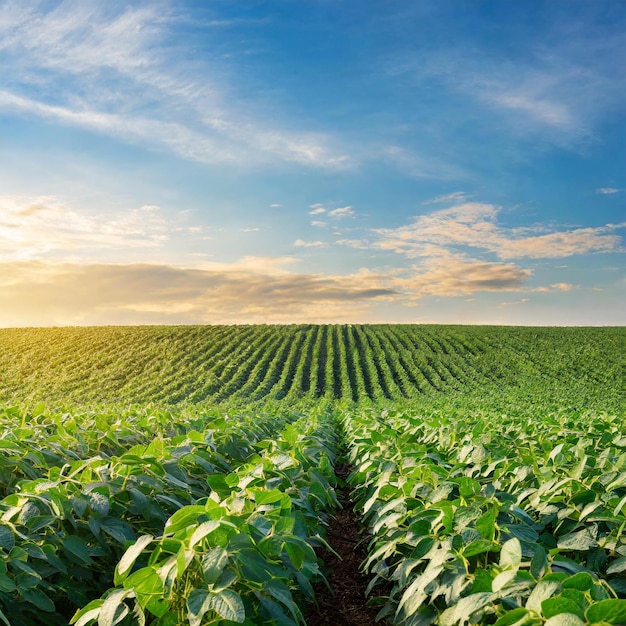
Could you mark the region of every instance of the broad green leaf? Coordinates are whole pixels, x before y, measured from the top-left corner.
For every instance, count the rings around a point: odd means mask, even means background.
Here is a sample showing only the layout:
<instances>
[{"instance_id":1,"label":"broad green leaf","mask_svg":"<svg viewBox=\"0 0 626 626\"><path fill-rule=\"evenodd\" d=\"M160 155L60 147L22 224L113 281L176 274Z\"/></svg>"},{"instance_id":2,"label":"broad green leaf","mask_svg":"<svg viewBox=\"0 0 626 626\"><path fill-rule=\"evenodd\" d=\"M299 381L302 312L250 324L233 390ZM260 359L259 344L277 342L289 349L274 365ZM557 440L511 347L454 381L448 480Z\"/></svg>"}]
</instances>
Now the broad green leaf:
<instances>
[{"instance_id":1,"label":"broad green leaf","mask_svg":"<svg viewBox=\"0 0 626 626\"><path fill-rule=\"evenodd\" d=\"M565 589L574 589L582 591L586 591L591 589L594 585L594 579L592 575L586 572L580 572L576 574L563 581L562 586Z\"/></svg>"},{"instance_id":2,"label":"broad green leaf","mask_svg":"<svg viewBox=\"0 0 626 626\"><path fill-rule=\"evenodd\" d=\"M607 574L615 574L620 573L626 571L626 556L617 559L611 563L607 570L606 569Z\"/></svg>"},{"instance_id":3,"label":"broad green leaf","mask_svg":"<svg viewBox=\"0 0 626 626\"><path fill-rule=\"evenodd\" d=\"M482 537L488 540L493 540L495 535L495 523L498 513L498 508L494 506L476 521L476 529Z\"/></svg>"},{"instance_id":4,"label":"broad green leaf","mask_svg":"<svg viewBox=\"0 0 626 626\"><path fill-rule=\"evenodd\" d=\"M208 605L206 602L210 592L205 589L193 589L187 599L187 609L189 625L192 626L200 626L203 616L209 609Z\"/></svg>"},{"instance_id":5,"label":"broad green leaf","mask_svg":"<svg viewBox=\"0 0 626 626\"><path fill-rule=\"evenodd\" d=\"M12 593L16 590L16 586L11 578L4 574L0 574L0 592L7 593Z\"/></svg>"},{"instance_id":6,"label":"broad green leaf","mask_svg":"<svg viewBox=\"0 0 626 626\"><path fill-rule=\"evenodd\" d=\"M124 580L138 557L144 549L153 539L153 535L143 535L132 545L128 548L119 562L115 570L114 584L118 585Z\"/></svg>"},{"instance_id":7,"label":"broad green leaf","mask_svg":"<svg viewBox=\"0 0 626 626\"><path fill-rule=\"evenodd\" d=\"M521 563L522 555L521 545L519 539L514 538L505 542L502 547L499 564L502 569L513 569L517 571Z\"/></svg>"},{"instance_id":8,"label":"broad green leaf","mask_svg":"<svg viewBox=\"0 0 626 626\"><path fill-rule=\"evenodd\" d=\"M517 575L517 569L507 569L500 573L493 579L492 584L492 588L494 592L499 591L509 583L515 579Z\"/></svg>"},{"instance_id":9,"label":"broad green leaf","mask_svg":"<svg viewBox=\"0 0 626 626\"><path fill-rule=\"evenodd\" d=\"M183 507L174 513L167 521L164 529L164 533L174 533L188 526L196 523L199 516L206 512L206 507L199 505L189 505Z\"/></svg>"},{"instance_id":10,"label":"broad green leaf","mask_svg":"<svg viewBox=\"0 0 626 626\"><path fill-rule=\"evenodd\" d=\"M576 532L566 535L559 540L557 544L558 548L563 549L581 550L582 551L591 549L598 546L594 529L597 533L597 527L588 527Z\"/></svg>"},{"instance_id":11,"label":"broad green leaf","mask_svg":"<svg viewBox=\"0 0 626 626\"><path fill-rule=\"evenodd\" d=\"M203 617L209 610L214 610L221 618L238 623L243 623L245 619L245 609L240 596L236 593L228 589L215 593L202 589L195 589L190 594L187 600L188 617L190 626L198 626L201 624Z\"/></svg>"},{"instance_id":12,"label":"broad green leaf","mask_svg":"<svg viewBox=\"0 0 626 626\"><path fill-rule=\"evenodd\" d=\"M4 613L0 609L0 620L2 620L6 626L11 626L10 622L9 622Z\"/></svg>"},{"instance_id":13,"label":"broad green leaf","mask_svg":"<svg viewBox=\"0 0 626 626\"><path fill-rule=\"evenodd\" d=\"M99 598L88 603L87 605L76 611L69 624L76 624L76 626L84 626L92 620L97 618L104 601L105 600Z\"/></svg>"},{"instance_id":14,"label":"broad green leaf","mask_svg":"<svg viewBox=\"0 0 626 626\"><path fill-rule=\"evenodd\" d=\"M74 562L80 565L89 567L92 565L93 561L89 553L89 548L85 540L77 536L71 535L64 539L62 546L62 551Z\"/></svg>"},{"instance_id":15,"label":"broad green leaf","mask_svg":"<svg viewBox=\"0 0 626 626\"><path fill-rule=\"evenodd\" d=\"M220 522L216 520L212 520L205 522L201 523L194 531L189 541L189 547L192 548L204 538L210 534L215 530L220 527Z\"/></svg>"},{"instance_id":16,"label":"broad green leaf","mask_svg":"<svg viewBox=\"0 0 626 626\"><path fill-rule=\"evenodd\" d=\"M212 549L202 557L202 565L205 581L208 584L216 583L219 577L220 577L229 558L228 552L223 547L217 547Z\"/></svg>"},{"instance_id":17,"label":"broad green leaf","mask_svg":"<svg viewBox=\"0 0 626 626\"><path fill-rule=\"evenodd\" d=\"M4 524L0 523L0 548L4 549L6 552L10 552L15 545L15 537L12 529L8 526Z\"/></svg>"},{"instance_id":18,"label":"broad green leaf","mask_svg":"<svg viewBox=\"0 0 626 626\"><path fill-rule=\"evenodd\" d=\"M124 586L126 590L132 590L138 596L151 596L158 595L163 593L163 582L157 571L154 567L144 567L133 573L124 580ZM149 598L141 599L140 602L144 607Z\"/></svg>"},{"instance_id":19,"label":"broad green leaf","mask_svg":"<svg viewBox=\"0 0 626 626\"><path fill-rule=\"evenodd\" d=\"M560 583L556 581L551 581L541 580L537 584L533 589L526 603L525 607L538 613L541 613L541 605L543 601L553 596L560 588Z\"/></svg>"},{"instance_id":20,"label":"broad green leaf","mask_svg":"<svg viewBox=\"0 0 626 626\"><path fill-rule=\"evenodd\" d=\"M560 596L545 599L541 604L541 612L545 618L550 618L556 615L563 614L574 614L583 620L584 616L582 609L573 601L567 598Z\"/></svg>"},{"instance_id":21,"label":"broad green leaf","mask_svg":"<svg viewBox=\"0 0 626 626\"><path fill-rule=\"evenodd\" d=\"M462 549L463 556L467 558L490 551L496 551L499 546L496 542L486 539L479 539L470 543Z\"/></svg>"},{"instance_id":22,"label":"broad green leaf","mask_svg":"<svg viewBox=\"0 0 626 626\"><path fill-rule=\"evenodd\" d=\"M277 489L270 490L254 489L250 489L251 494L252 494L257 505L264 505L279 502L283 499L284 493Z\"/></svg>"},{"instance_id":23,"label":"broad green leaf","mask_svg":"<svg viewBox=\"0 0 626 626\"><path fill-rule=\"evenodd\" d=\"M438 623L442 626L452 626L470 619L476 613L492 602L496 594L485 592L472 594L462 599L458 603L447 609L440 615Z\"/></svg>"},{"instance_id":24,"label":"broad green leaf","mask_svg":"<svg viewBox=\"0 0 626 626\"><path fill-rule=\"evenodd\" d=\"M537 580L541 579L545 573L547 569L548 563L547 554L543 547L538 545L536 548L531 561L530 568L530 572L533 577Z\"/></svg>"},{"instance_id":25,"label":"broad green leaf","mask_svg":"<svg viewBox=\"0 0 626 626\"><path fill-rule=\"evenodd\" d=\"M602 622L619 625L626 624L626 600L620 599L606 599L593 604L589 606L585 613L585 617L590 624L594 624Z\"/></svg>"},{"instance_id":26,"label":"broad green leaf","mask_svg":"<svg viewBox=\"0 0 626 626\"><path fill-rule=\"evenodd\" d=\"M100 609L98 619L98 626L115 626L128 612L128 608L123 601L127 598L131 596L131 592L124 589L120 589L112 592L104 601Z\"/></svg>"},{"instance_id":27,"label":"broad green leaf","mask_svg":"<svg viewBox=\"0 0 626 626\"><path fill-rule=\"evenodd\" d=\"M517 608L507 612L502 616L495 622L494 626L514 626L519 623L520 623L529 615L529 611L524 608Z\"/></svg>"},{"instance_id":28,"label":"broad green leaf","mask_svg":"<svg viewBox=\"0 0 626 626\"><path fill-rule=\"evenodd\" d=\"M576 614L562 613L549 618L544 624L544 626L585 626L585 622L579 618Z\"/></svg>"},{"instance_id":29,"label":"broad green leaf","mask_svg":"<svg viewBox=\"0 0 626 626\"><path fill-rule=\"evenodd\" d=\"M55 606L53 602L42 590L35 588L32 589L22 589L20 592L23 598L35 606L40 610L46 612L55 612Z\"/></svg>"}]
</instances>

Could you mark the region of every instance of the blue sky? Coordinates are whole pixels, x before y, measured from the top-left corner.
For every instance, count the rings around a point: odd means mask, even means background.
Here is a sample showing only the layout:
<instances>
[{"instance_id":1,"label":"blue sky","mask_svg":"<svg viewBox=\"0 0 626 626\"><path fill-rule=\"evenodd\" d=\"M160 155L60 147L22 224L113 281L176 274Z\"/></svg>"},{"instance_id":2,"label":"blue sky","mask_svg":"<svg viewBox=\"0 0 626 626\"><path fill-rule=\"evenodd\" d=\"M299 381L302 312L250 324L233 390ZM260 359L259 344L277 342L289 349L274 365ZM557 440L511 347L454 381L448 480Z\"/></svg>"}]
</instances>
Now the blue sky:
<instances>
[{"instance_id":1,"label":"blue sky","mask_svg":"<svg viewBox=\"0 0 626 626\"><path fill-rule=\"evenodd\" d=\"M623 325L626 317L624 235L626 224L626 4L620 0L523 2L439 0L373 2L363 0L185 1L3 0L0 11L0 325L303 322L386 322Z\"/></svg>"}]
</instances>

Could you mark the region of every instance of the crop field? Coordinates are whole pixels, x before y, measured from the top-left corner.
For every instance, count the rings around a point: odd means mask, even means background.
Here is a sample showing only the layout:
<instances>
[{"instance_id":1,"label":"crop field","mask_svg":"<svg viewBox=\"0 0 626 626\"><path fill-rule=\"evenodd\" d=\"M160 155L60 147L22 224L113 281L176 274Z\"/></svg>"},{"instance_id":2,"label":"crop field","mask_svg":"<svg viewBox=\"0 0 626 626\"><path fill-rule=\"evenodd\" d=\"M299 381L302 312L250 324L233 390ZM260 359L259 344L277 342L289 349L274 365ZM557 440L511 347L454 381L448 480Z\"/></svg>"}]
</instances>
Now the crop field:
<instances>
[{"instance_id":1,"label":"crop field","mask_svg":"<svg viewBox=\"0 0 626 626\"><path fill-rule=\"evenodd\" d=\"M562 328L365 325L290 326L124 327L0 330L0 623L8 626L223 625L383 624L405 626L492 624L498 626L570 626L626 624L626 430L624 408L625 328ZM331 577L326 557L336 549L331 538L342 532L334 526L340 507L349 511L361 533L349 539L364 552L359 568L366 579L357 601L374 615L369 621L343 613L341 595L324 614L324 580Z\"/></svg>"}]
</instances>

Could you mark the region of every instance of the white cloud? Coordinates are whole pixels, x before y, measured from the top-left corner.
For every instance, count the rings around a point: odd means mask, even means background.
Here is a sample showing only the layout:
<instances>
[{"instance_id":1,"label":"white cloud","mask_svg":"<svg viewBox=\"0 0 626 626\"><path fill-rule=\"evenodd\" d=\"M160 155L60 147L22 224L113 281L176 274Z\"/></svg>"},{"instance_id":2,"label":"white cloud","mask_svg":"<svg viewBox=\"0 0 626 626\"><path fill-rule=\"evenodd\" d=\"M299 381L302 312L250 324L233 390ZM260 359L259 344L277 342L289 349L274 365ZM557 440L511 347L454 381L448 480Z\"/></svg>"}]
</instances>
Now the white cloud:
<instances>
[{"instance_id":1,"label":"white cloud","mask_svg":"<svg viewBox=\"0 0 626 626\"><path fill-rule=\"evenodd\" d=\"M311 248L323 248L328 247L328 244L319 240L315 241L309 241L309 242L299 239L292 244L296 247Z\"/></svg>"},{"instance_id":2,"label":"white cloud","mask_svg":"<svg viewBox=\"0 0 626 626\"><path fill-rule=\"evenodd\" d=\"M466 258L462 256L449 253L442 253L438 255L423 259L420 265L413 266L411 275L398 277L392 280L390 284L406 293L413 299L421 298L426 295L453 296L470 295L478 291L521 291L532 274L531 270L520 268L513 264L496 263Z\"/></svg>"},{"instance_id":3,"label":"white cloud","mask_svg":"<svg viewBox=\"0 0 626 626\"><path fill-rule=\"evenodd\" d=\"M354 217L356 214L352 206L347 206L345 207L337 208L328 212L328 215L333 218Z\"/></svg>"},{"instance_id":4,"label":"white cloud","mask_svg":"<svg viewBox=\"0 0 626 626\"><path fill-rule=\"evenodd\" d=\"M216 323L323 322L360 319L367 314L370 302L395 295L392 288L382 286L379 277L366 272L343 276L291 273L277 266L285 264L285 259L251 259L233 264L208 264L203 270L164 265L133 264L129 265L50 263L35 261L0 263L0 325L98 324L107 323Z\"/></svg>"},{"instance_id":5,"label":"white cloud","mask_svg":"<svg viewBox=\"0 0 626 626\"><path fill-rule=\"evenodd\" d=\"M449 194L441 195L422 203L422 205L426 205L444 203L450 203L454 204L461 203L465 203L468 199L470 195L465 192L459 191L457 192L453 192Z\"/></svg>"},{"instance_id":6,"label":"white cloud","mask_svg":"<svg viewBox=\"0 0 626 626\"><path fill-rule=\"evenodd\" d=\"M310 211L309 212L310 215L317 215L322 214L326 212L326 209L320 206L317 206L317 207ZM316 205L311 205L314 206Z\"/></svg>"},{"instance_id":7,"label":"white cloud","mask_svg":"<svg viewBox=\"0 0 626 626\"><path fill-rule=\"evenodd\" d=\"M256 227L249 227L240 229L242 233L243 232L248 233L255 232L259 232L260 230L260 228Z\"/></svg>"},{"instance_id":8,"label":"white cloud","mask_svg":"<svg viewBox=\"0 0 626 626\"><path fill-rule=\"evenodd\" d=\"M467 247L492 252L503 260L519 258L560 258L580 254L622 251L620 236L612 233L626 224L607 225L593 228L581 228L544 233L542 228L507 228L498 224L499 206L473 202L455 206L416 217L413 223L393 229L382 228L373 230L376 237L370 243L370 247L402 253L410 258L434 256L439 248L454 247Z\"/></svg>"},{"instance_id":9,"label":"white cloud","mask_svg":"<svg viewBox=\"0 0 626 626\"><path fill-rule=\"evenodd\" d=\"M604 188L599 188L596 190L596 194L603 195L612 195L618 193L623 190L620 189L608 187L602 187Z\"/></svg>"},{"instance_id":10,"label":"white cloud","mask_svg":"<svg viewBox=\"0 0 626 626\"><path fill-rule=\"evenodd\" d=\"M315 220L311 221L311 226L323 228L327 226L328 224L329 223L322 221Z\"/></svg>"},{"instance_id":11,"label":"white cloud","mask_svg":"<svg viewBox=\"0 0 626 626\"><path fill-rule=\"evenodd\" d=\"M135 6L103 4L94 0L65 0L49 11L42 2L25 9L23 2L5 2L0 15L0 48L4 57L3 83L8 85L0 95L0 107L92 130L154 149L170 151L183 158L206 163L229 162L261 164L271 155L278 160L334 170L352 167L353 159L335 149L331 136L319 133L285 130L277 126L277 121L254 111L245 98L236 99L235 77L200 64L193 56L193 47L172 46L174 28L181 19L165 4ZM39 96L35 99L31 94L34 85Z\"/></svg>"},{"instance_id":12,"label":"white cloud","mask_svg":"<svg viewBox=\"0 0 626 626\"><path fill-rule=\"evenodd\" d=\"M169 234L173 229L161 214L159 207L148 205L132 209L127 212L90 214L73 209L54 197L36 197L1 195L0 200L0 260L39 258L50 256L65 256L77 254L88 256L107 250L125 250L131 248L157 248L169 239Z\"/></svg>"}]
</instances>

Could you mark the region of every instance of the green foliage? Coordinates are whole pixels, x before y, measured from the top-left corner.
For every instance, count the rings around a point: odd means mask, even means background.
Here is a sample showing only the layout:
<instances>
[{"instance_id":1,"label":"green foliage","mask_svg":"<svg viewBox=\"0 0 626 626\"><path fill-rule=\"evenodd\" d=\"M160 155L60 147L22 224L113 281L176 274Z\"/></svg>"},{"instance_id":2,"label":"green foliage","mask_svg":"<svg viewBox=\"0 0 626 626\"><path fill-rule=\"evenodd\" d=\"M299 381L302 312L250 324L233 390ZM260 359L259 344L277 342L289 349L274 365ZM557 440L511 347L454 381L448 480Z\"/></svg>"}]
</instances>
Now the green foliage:
<instances>
[{"instance_id":1,"label":"green foliage","mask_svg":"<svg viewBox=\"0 0 626 626\"><path fill-rule=\"evenodd\" d=\"M379 615L398 625L487 623L516 624L621 623L626 606L620 574L626 549L626 518L619 504L626 488L626 442L623 418L590 414L546 414L532 421L485 412L476 415L432 413L418 416L400 411L353 411L342 415L354 470L349 479L357 507L371 533L370 554L363 567L374 575L368 591L373 592L382 582L392 586Z\"/></svg>"},{"instance_id":2,"label":"green foliage","mask_svg":"<svg viewBox=\"0 0 626 626\"><path fill-rule=\"evenodd\" d=\"M164 406L222 402L243 403L277 400L293 403L323 398L361 403L399 401L477 400L493 404L550 402L553 407L571 406L616 411L623 394L623 328L540 328L390 325L302 325L256 326L46 328L42 329L0 329L0 403L36 403L35 413L44 411L42 400L54 407L143 403Z\"/></svg>"}]
</instances>

